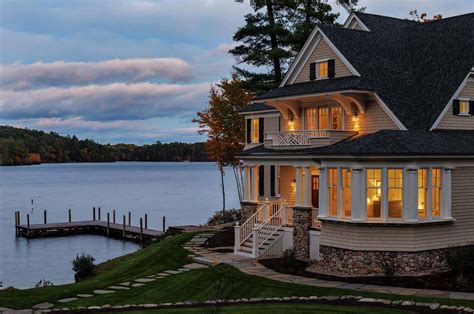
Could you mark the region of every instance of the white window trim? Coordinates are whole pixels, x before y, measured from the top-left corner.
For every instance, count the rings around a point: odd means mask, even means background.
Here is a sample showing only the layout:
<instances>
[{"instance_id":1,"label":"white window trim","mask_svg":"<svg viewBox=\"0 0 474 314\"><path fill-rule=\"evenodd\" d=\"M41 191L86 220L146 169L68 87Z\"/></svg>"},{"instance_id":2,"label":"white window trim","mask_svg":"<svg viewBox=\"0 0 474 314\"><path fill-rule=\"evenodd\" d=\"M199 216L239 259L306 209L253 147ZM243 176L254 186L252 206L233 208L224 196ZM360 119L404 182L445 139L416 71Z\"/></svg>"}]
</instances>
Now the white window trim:
<instances>
[{"instance_id":1,"label":"white window trim","mask_svg":"<svg viewBox=\"0 0 474 314\"><path fill-rule=\"evenodd\" d=\"M469 117L472 115L469 113L470 105L469 103L471 99L468 97L460 97L456 99L463 102L467 102L467 104L468 112L461 112L461 107L459 107L460 111L458 115L459 116L465 117Z\"/></svg>"},{"instance_id":2,"label":"white window trim","mask_svg":"<svg viewBox=\"0 0 474 314\"><path fill-rule=\"evenodd\" d=\"M323 59L319 59L314 61L316 66L316 79L314 80L326 80L331 78L329 76L321 77L319 75L319 65L322 63L327 63L328 67L329 65L329 60L334 60L329 58L325 58ZM329 67L328 69L328 75L329 73Z\"/></svg>"}]
</instances>

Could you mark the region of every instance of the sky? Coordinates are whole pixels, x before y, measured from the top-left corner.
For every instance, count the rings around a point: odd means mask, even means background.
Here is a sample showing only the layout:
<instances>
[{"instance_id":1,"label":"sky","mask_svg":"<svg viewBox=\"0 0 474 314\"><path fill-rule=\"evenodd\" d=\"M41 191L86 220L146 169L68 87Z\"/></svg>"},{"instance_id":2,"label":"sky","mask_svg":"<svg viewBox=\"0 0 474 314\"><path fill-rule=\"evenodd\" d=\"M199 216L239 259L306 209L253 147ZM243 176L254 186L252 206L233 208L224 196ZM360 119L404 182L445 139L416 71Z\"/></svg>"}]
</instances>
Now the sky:
<instances>
[{"instance_id":1,"label":"sky","mask_svg":"<svg viewBox=\"0 0 474 314\"><path fill-rule=\"evenodd\" d=\"M205 140L205 135L197 135L197 125L191 122L196 112L205 108L210 86L223 77L228 77L236 60L226 52L235 45L232 39L233 34L244 22L244 15L251 11L247 0L239 4L232 0L67 0L60 1L18 0L0 0L0 124L57 132L63 135L75 135L81 138L90 138L102 143L129 143L142 144L173 141L192 142ZM359 5L367 8L365 12L406 18L413 8L432 16L438 14L448 17L474 11L474 0L360 0ZM340 7L333 5L334 10L341 13L339 21L344 22L348 14Z\"/></svg>"}]
</instances>

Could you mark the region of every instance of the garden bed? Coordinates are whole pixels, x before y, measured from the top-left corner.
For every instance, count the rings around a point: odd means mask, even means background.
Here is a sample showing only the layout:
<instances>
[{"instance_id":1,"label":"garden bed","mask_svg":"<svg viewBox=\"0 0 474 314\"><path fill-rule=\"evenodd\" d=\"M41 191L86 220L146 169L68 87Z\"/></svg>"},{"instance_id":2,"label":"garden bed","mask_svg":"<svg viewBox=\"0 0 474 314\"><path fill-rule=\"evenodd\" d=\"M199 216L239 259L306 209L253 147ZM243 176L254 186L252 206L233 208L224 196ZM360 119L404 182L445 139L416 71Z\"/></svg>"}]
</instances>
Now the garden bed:
<instances>
[{"instance_id":1,"label":"garden bed","mask_svg":"<svg viewBox=\"0 0 474 314\"><path fill-rule=\"evenodd\" d=\"M214 248L233 247L234 245L234 238L235 234L233 226L229 226L224 228L217 232L205 242L204 247L209 248Z\"/></svg>"},{"instance_id":2,"label":"garden bed","mask_svg":"<svg viewBox=\"0 0 474 314\"><path fill-rule=\"evenodd\" d=\"M389 277L385 276L359 277L344 277L320 274L309 272L306 269L311 263L290 258L274 258L258 260L262 265L277 272L287 274L313 278L324 280L339 281L362 284L373 285L394 286L399 287L425 289L434 289L450 291L465 292L474 292L474 274L470 274L471 278L466 278L462 281L456 280L457 276L454 272L448 272L419 276L393 276Z\"/></svg>"}]
</instances>

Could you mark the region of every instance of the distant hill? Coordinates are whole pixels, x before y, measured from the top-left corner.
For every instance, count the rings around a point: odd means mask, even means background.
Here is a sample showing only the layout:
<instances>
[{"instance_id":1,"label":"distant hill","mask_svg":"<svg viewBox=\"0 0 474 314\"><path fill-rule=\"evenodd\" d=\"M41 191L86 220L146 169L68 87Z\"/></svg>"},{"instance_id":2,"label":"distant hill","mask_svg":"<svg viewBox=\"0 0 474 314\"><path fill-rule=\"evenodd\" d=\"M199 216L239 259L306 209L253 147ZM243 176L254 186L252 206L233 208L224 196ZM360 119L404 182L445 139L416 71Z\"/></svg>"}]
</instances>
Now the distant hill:
<instances>
[{"instance_id":1,"label":"distant hill","mask_svg":"<svg viewBox=\"0 0 474 314\"><path fill-rule=\"evenodd\" d=\"M62 136L53 132L48 133L41 131L17 128L9 126L0 126L0 165L26 165L44 163L94 162L131 161L208 161L205 143L181 143L177 142L164 144L160 142L154 144L141 146L130 144L102 145L90 139L80 140L75 136Z\"/></svg>"}]
</instances>

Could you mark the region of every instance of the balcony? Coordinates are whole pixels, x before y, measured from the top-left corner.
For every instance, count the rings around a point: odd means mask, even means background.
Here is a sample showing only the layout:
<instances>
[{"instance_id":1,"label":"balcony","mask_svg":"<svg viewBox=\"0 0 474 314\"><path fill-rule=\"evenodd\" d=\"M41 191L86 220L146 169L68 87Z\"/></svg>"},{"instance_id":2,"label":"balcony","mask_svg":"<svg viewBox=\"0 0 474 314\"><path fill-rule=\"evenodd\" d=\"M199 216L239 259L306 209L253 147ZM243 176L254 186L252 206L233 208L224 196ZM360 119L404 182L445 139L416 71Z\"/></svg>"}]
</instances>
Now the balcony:
<instances>
[{"instance_id":1,"label":"balcony","mask_svg":"<svg viewBox=\"0 0 474 314\"><path fill-rule=\"evenodd\" d=\"M265 146L275 148L300 148L303 146L319 147L333 144L356 134L356 131L335 130L304 130L300 131L289 131L265 133Z\"/></svg>"}]
</instances>

